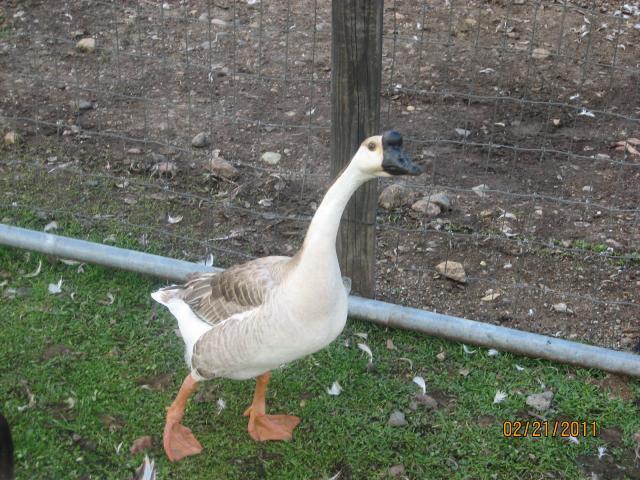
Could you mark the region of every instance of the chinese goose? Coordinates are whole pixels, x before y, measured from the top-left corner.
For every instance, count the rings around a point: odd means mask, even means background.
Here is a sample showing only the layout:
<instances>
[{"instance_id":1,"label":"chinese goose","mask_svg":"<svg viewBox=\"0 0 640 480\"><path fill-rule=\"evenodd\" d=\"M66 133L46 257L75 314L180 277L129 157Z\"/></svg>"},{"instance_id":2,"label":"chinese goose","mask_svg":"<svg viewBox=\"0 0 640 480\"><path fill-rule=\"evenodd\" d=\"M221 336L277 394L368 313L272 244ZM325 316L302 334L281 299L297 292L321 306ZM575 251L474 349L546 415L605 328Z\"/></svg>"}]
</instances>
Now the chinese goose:
<instances>
[{"instance_id":1,"label":"chinese goose","mask_svg":"<svg viewBox=\"0 0 640 480\"><path fill-rule=\"evenodd\" d=\"M242 380L257 377L257 383L252 404L243 414L249 417L248 433L256 441L291 439L293 430L300 421L298 417L285 415L266 415L265 394L272 369L315 352L330 344L342 332L347 316L348 293L343 283L336 253L336 238L342 214L347 202L360 185L371 179L399 175L419 175L423 170L411 162L402 147L402 136L396 131L387 131L383 135L370 137L363 142L349 164L329 189L311 221L302 247L294 257L274 256L257 259L228 269L220 273L198 273L189 277L184 285L167 287L152 293L152 298L166 306L176 318L186 347L185 359L190 370L167 413L163 439L166 454L172 462L201 452L202 447L189 429L181 424L187 401L200 381L220 377Z\"/></svg>"}]
</instances>

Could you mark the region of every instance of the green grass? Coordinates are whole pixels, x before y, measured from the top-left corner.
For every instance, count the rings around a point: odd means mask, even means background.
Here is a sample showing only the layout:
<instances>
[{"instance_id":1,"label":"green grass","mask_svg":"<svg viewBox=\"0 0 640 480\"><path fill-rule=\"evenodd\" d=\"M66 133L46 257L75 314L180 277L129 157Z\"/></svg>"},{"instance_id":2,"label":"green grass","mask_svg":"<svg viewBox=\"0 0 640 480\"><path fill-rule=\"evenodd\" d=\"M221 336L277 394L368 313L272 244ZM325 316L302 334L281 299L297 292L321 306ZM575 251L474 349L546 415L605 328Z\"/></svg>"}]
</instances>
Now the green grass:
<instances>
[{"instance_id":1,"label":"green grass","mask_svg":"<svg viewBox=\"0 0 640 480\"><path fill-rule=\"evenodd\" d=\"M160 444L165 412L186 373L181 342L174 333L175 323L169 313L153 305L148 294L161 284L151 278L89 265L80 273L73 267L36 254L0 247L0 294L0 406L12 426L16 447L18 479L128 478L144 455L130 455L129 448L136 437L152 435L156 444L148 453L157 461L160 479L323 479L342 471L342 478L388 478L388 467L403 463L409 478L488 478L584 478L575 459L580 455L594 456L605 438L581 438L578 446L557 438L505 438L502 434L502 421L527 417L526 395L542 391L541 382L556 393L549 417L598 422L599 428L619 428L623 439L607 449L616 459L628 459L634 432L640 430L638 406L639 381L628 381L626 399L608 398L609 391L596 385L606 374L504 354L491 358L479 347L473 355L464 353L461 345L409 332L386 330L370 324L350 321L342 335L327 349L274 372L267 399L270 412L296 414L303 419L291 442L257 444L248 438L243 411L251 401L254 383L222 380L211 381L201 387L203 401L190 403L184 420L204 446L203 454L172 465L165 459ZM449 399L435 411L408 408L419 388L411 380L416 374L425 377L428 393ZM405 412L408 423L405 427L388 427L387 420L394 409ZM374 354L374 371L368 370L366 355L355 346L359 342L368 343ZM329 396L325 391L336 379L345 389L339 397ZM64 278L61 295L49 295L47 286ZM505 403L492 404L497 389L509 393ZM39 276L25 278L42 260L43 267ZM142 386L165 374L155 390ZM82 227L66 224L64 234L80 232ZM130 236L118 235L119 246L133 243ZM218 414L216 400L224 398L228 407ZM396 350L387 350L386 339L392 339ZM435 359L439 351L447 354L444 362ZM17 298L7 298L11 288L17 290ZM32 224L45 221L34 218L24 220ZM28 391L34 395L34 404L29 405ZM353 334L368 333L366 341ZM526 368L517 372L515 363Z\"/></svg>"}]
</instances>

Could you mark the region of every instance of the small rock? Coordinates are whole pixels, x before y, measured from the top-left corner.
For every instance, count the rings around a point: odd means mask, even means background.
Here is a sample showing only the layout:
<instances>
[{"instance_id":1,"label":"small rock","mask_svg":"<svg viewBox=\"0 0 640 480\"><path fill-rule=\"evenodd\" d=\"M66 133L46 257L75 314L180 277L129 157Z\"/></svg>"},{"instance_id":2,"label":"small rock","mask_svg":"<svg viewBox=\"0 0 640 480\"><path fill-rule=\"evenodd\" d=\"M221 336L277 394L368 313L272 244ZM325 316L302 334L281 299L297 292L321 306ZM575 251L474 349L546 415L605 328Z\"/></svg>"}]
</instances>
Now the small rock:
<instances>
[{"instance_id":1,"label":"small rock","mask_svg":"<svg viewBox=\"0 0 640 480\"><path fill-rule=\"evenodd\" d=\"M489 293L483 297L481 298L481 302L491 302L498 298L501 294L498 292L492 292L494 293Z\"/></svg>"},{"instance_id":2,"label":"small rock","mask_svg":"<svg viewBox=\"0 0 640 480\"><path fill-rule=\"evenodd\" d=\"M427 197L426 197L419 200L412 204L411 208L413 210L426 215L428 217L434 217L438 216L441 212L440 206L432 202L427 200Z\"/></svg>"},{"instance_id":3,"label":"small rock","mask_svg":"<svg viewBox=\"0 0 640 480\"><path fill-rule=\"evenodd\" d=\"M406 473L404 465L400 464L393 466L389 468L388 472L389 476L393 477L397 477L404 476Z\"/></svg>"},{"instance_id":4,"label":"small rock","mask_svg":"<svg viewBox=\"0 0 640 480\"><path fill-rule=\"evenodd\" d=\"M557 312L560 313L566 313L573 314L574 312L568 307L566 303L562 302L555 304L552 305L552 310Z\"/></svg>"},{"instance_id":5,"label":"small rock","mask_svg":"<svg viewBox=\"0 0 640 480\"><path fill-rule=\"evenodd\" d=\"M551 54L552 53L548 50L543 48L535 48L532 52L532 57L539 60L548 58Z\"/></svg>"},{"instance_id":6,"label":"small rock","mask_svg":"<svg viewBox=\"0 0 640 480\"><path fill-rule=\"evenodd\" d=\"M450 209L451 204L448 196L443 192L437 192L439 193L432 194L428 197L427 197L431 203L438 205L441 209L446 210Z\"/></svg>"},{"instance_id":7,"label":"small rock","mask_svg":"<svg viewBox=\"0 0 640 480\"><path fill-rule=\"evenodd\" d=\"M221 19L215 18L211 20L211 22L212 24L223 28L227 26L228 24L227 22Z\"/></svg>"},{"instance_id":8,"label":"small rock","mask_svg":"<svg viewBox=\"0 0 640 480\"><path fill-rule=\"evenodd\" d=\"M388 425L394 427L403 426L407 425L407 421L406 421L404 413L398 410L395 410L390 416L388 421Z\"/></svg>"},{"instance_id":9,"label":"small rock","mask_svg":"<svg viewBox=\"0 0 640 480\"><path fill-rule=\"evenodd\" d=\"M219 156L219 150L215 149L213 157L209 161L207 167L210 172L219 177L227 179L234 179L239 175L239 171L229 162L220 157Z\"/></svg>"},{"instance_id":10,"label":"small rock","mask_svg":"<svg viewBox=\"0 0 640 480\"><path fill-rule=\"evenodd\" d=\"M4 136L3 141L5 145L12 145L16 144L20 142L20 137L17 133L13 131L8 131Z\"/></svg>"},{"instance_id":11,"label":"small rock","mask_svg":"<svg viewBox=\"0 0 640 480\"><path fill-rule=\"evenodd\" d=\"M79 40L76 44L76 49L83 53L93 53L95 50L96 42L94 38L88 37L90 38L83 38Z\"/></svg>"},{"instance_id":12,"label":"small rock","mask_svg":"<svg viewBox=\"0 0 640 480\"><path fill-rule=\"evenodd\" d=\"M78 110L83 111L90 110L94 108L94 106L93 102L85 100L79 100L77 103Z\"/></svg>"},{"instance_id":13,"label":"small rock","mask_svg":"<svg viewBox=\"0 0 640 480\"><path fill-rule=\"evenodd\" d=\"M438 408L438 403L436 399L429 395L425 394L419 394L414 397L415 402L419 405L429 410L434 410Z\"/></svg>"},{"instance_id":14,"label":"small rock","mask_svg":"<svg viewBox=\"0 0 640 480\"><path fill-rule=\"evenodd\" d=\"M552 391L546 391L536 394L532 394L528 396L526 400L526 404L540 411L545 411L549 409L554 395Z\"/></svg>"},{"instance_id":15,"label":"small rock","mask_svg":"<svg viewBox=\"0 0 640 480\"><path fill-rule=\"evenodd\" d=\"M621 250L623 249L623 245L619 242L614 239L607 239L606 238L605 243L611 247L616 250Z\"/></svg>"},{"instance_id":16,"label":"small rock","mask_svg":"<svg viewBox=\"0 0 640 480\"><path fill-rule=\"evenodd\" d=\"M399 184L392 184L385 188L380 194L378 202L380 206L386 210L392 210L401 206L402 206L408 202L410 195L410 191L405 187Z\"/></svg>"},{"instance_id":17,"label":"small rock","mask_svg":"<svg viewBox=\"0 0 640 480\"><path fill-rule=\"evenodd\" d=\"M205 132L201 132L196 135L192 138L191 145L196 148L200 148L207 147L210 143L208 136Z\"/></svg>"},{"instance_id":18,"label":"small rock","mask_svg":"<svg viewBox=\"0 0 640 480\"><path fill-rule=\"evenodd\" d=\"M268 152L263 153L261 158L263 162L264 162L270 165L276 165L280 162L281 158L281 154L280 153L268 151Z\"/></svg>"},{"instance_id":19,"label":"small rock","mask_svg":"<svg viewBox=\"0 0 640 480\"><path fill-rule=\"evenodd\" d=\"M461 263L452 261L446 261L442 262L436 266L436 271L441 274L448 278L461 283L466 283L466 273Z\"/></svg>"}]
</instances>

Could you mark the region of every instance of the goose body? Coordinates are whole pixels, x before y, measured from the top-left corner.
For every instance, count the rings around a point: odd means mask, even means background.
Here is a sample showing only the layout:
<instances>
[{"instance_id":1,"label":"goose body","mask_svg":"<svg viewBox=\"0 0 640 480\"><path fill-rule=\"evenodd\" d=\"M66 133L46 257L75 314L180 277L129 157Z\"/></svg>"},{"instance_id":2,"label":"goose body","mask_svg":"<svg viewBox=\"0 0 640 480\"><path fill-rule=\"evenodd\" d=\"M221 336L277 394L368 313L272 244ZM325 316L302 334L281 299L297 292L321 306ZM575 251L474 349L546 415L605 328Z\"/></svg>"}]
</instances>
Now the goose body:
<instances>
[{"instance_id":1,"label":"goose body","mask_svg":"<svg viewBox=\"0 0 640 480\"><path fill-rule=\"evenodd\" d=\"M348 166L329 189L313 217L301 249L294 257L272 256L253 260L219 273L200 273L192 275L183 285L166 287L152 294L153 299L166 306L176 318L185 344L185 361L191 370L168 412L164 436L165 451L172 461L201 452L201 447L189 429L180 424L187 400L199 381L220 377L242 380L257 377L258 381L253 403L244 415L249 416L249 432L255 440L272 440L289 439L299 418L285 415L271 416L265 414L264 395L271 370L324 348L340 334L347 320L348 292L342 279L335 248L336 238L342 214L350 197L361 184L378 176L417 175L422 170L410 162L402 147L402 137L397 132L392 131L365 140Z\"/></svg>"}]
</instances>

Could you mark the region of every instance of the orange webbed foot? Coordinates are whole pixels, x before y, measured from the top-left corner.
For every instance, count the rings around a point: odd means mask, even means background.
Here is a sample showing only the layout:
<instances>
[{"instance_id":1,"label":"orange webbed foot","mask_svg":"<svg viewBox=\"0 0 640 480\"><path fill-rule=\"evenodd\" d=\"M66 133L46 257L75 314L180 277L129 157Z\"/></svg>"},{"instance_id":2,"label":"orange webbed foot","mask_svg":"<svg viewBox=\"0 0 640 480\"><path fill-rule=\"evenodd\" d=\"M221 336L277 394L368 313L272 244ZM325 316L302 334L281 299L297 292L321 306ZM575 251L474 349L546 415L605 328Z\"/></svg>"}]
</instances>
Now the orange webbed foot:
<instances>
[{"instance_id":1,"label":"orange webbed foot","mask_svg":"<svg viewBox=\"0 0 640 480\"><path fill-rule=\"evenodd\" d=\"M293 435L293 429L301 422L299 417L287 415L279 415L251 414L250 409L244 413L250 416L248 427L248 431L251 437L256 441L281 440L291 440Z\"/></svg>"},{"instance_id":2,"label":"orange webbed foot","mask_svg":"<svg viewBox=\"0 0 640 480\"><path fill-rule=\"evenodd\" d=\"M178 461L186 457L199 454L202 450L202 446L192 433L190 429L177 422L173 422L168 420L165 426L163 437L163 445L168 458L172 461Z\"/></svg>"}]
</instances>

